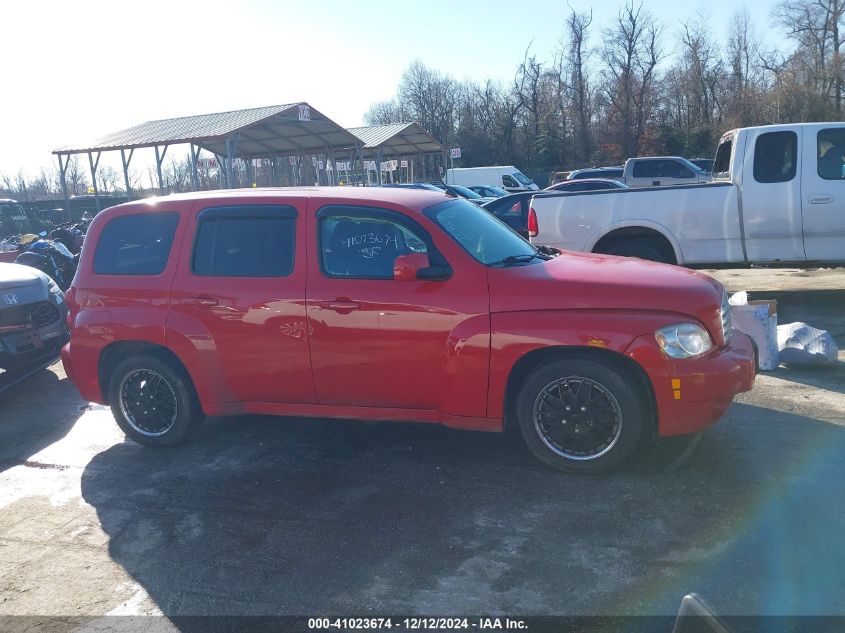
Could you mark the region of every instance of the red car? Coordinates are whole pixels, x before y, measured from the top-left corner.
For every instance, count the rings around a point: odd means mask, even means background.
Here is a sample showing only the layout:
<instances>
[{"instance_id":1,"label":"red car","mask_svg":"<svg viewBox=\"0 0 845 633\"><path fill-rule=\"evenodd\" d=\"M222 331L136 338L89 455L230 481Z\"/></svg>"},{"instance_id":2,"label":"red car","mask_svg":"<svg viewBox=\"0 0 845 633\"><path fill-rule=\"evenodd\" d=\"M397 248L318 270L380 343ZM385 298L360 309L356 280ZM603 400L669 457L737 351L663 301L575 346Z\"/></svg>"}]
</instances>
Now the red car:
<instances>
[{"instance_id":1,"label":"red car","mask_svg":"<svg viewBox=\"0 0 845 633\"><path fill-rule=\"evenodd\" d=\"M541 461L566 471L597 472L615 468L643 442L656 437L695 433L720 419L736 393L752 388L755 356L749 337L732 330L725 290L712 278L686 269L627 258L579 253L546 256L474 203L423 189L345 188L224 191L171 196L114 206L93 219L73 285L67 295L73 337L62 353L65 369L87 400L110 405L118 424L129 437L145 445L174 445L187 439L207 416L249 413L437 423L464 429L501 431L506 424L518 424L530 449Z\"/></svg>"}]
</instances>

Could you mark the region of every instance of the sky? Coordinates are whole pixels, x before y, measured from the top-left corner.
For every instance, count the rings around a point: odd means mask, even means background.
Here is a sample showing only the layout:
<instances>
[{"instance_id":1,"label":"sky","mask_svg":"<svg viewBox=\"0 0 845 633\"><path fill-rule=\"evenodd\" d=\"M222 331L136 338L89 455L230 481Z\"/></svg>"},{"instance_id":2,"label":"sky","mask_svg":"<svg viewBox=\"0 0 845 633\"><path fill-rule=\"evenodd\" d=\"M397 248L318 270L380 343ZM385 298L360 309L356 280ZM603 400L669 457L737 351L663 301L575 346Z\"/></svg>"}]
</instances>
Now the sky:
<instances>
[{"instance_id":1,"label":"sky","mask_svg":"<svg viewBox=\"0 0 845 633\"><path fill-rule=\"evenodd\" d=\"M58 166L51 150L66 145L83 143L148 120L304 101L345 127L358 126L371 103L392 97L403 70L415 59L460 79L511 81L527 47L541 59L552 59L570 9L594 12L592 44L600 44L601 30L613 20L624 0L519 0L354 0L278 1L166 0L6 0L3 4L4 31L0 43L3 95L0 111L0 173L34 175L41 166ZM704 15L714 35L723 41L732 12L745 6L767 44L776 45L781 34L769 21L773 0L643 0L644 6L664 25L666 51L671 52L681 22ZM118 154L103 154L102 165L120 166ZM139 151L132 164L143 165L150 157ZM188 149L172 149L177 158Z\"/></svg>"}]
</instances>

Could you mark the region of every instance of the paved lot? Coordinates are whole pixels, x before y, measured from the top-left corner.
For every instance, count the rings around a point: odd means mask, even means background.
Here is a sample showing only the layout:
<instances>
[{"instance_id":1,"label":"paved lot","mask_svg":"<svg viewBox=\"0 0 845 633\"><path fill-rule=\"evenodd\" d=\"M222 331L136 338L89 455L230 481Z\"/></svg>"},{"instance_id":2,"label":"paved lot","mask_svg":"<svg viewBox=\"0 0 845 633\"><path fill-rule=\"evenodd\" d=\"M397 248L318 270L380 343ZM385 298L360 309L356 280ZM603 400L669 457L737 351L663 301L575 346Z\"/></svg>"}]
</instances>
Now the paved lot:
<instances>
[{"instance_id":1,"label":"paved lot","mask_svg":"<svg viewBox=\"0 0 845 633\"><path fill-rule=\"evenodd\" d=\"M845 354L836 367L816 371L780 369L759 378L753 392L740 397L723 422L707 433L686 465L671 469L674 446L651 452L620 474L602 477L567 476L545 469L531 458L516 435L475 434L428 426L249 417L211 420L195 443L181 450L152 451L124 441L107 410L83 403L57 364L0 397L0 614L179 614L372 613L672 614L685 592L697 591L723 614L845 614L842 571L845 566ZM788 285L794 290L778 293L781 321L802 320L831 330L845 349L845 274L819 272L798 282L787 273L720 271L733 291L747 286L760 298Z\"/></svg>"}]
</instances>

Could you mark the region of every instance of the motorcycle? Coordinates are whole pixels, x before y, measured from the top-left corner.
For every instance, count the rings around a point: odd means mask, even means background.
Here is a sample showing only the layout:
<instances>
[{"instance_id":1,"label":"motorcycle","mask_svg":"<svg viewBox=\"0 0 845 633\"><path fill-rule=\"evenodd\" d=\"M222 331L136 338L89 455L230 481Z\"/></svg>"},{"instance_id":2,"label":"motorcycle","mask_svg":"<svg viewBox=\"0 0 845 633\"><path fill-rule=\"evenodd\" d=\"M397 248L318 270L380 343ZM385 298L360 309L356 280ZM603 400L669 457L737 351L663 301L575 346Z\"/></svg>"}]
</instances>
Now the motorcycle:
<instances>
[{"instance_id":1,"label":"motorcycle","mask_svg":"<svg viewBox=\"0 0 845 633\"><path fill-rule=\"evenodd\" d=\"M78 255L73 255L63 242L42 238L28 242L22 242L19 248L23 251L15 258L15 263L33 267L40 270L50 276L63 291L69 288L75 274L78 263Z\"/></svg>"},{"instance_id":2,"label":"motorcycle","mask_svg":"<svg viewBox=\"0 0 845 633\"><path fill-rule=\"evenodd\" d=\"M81 250L90 220L86 221L83 217L83 221L77 222L67 222L56 225L54 229L50 232L48 237L52 240L62 243L72 254L78 254Z\"/></svg>"}]
</instances>

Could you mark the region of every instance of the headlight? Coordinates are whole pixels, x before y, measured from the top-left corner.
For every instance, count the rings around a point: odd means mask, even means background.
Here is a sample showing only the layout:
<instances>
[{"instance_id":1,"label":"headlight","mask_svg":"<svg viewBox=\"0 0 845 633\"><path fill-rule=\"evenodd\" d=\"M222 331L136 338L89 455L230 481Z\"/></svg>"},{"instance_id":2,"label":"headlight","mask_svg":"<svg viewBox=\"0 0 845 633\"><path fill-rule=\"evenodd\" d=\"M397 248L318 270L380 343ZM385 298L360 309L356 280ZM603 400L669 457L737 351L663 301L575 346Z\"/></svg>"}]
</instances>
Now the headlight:
<instances>
[{"instance_id":1,"label":"headlight","mask_svg":"<svg viewBox=\"0 0 845 633\"><path fill-rule=\"evenodd\" d=\"M57 304L62 304L64 300L62 292L57 284L50 278L49 285L49 292L53 295Z\"/></svg>"},{"instance_id":2,"label":"headlight","mask_svg":"<svg viewBox=\"0 0 845 633\"><path fill-rule=\"evenodd\" d=\"M709 351L713 346L711 339L706 330L694 323L683 323L675 325L668 326L655 331L655 337L660 347L667 356L680 359L696 357Z\"/></svg>"}]
</instances>

